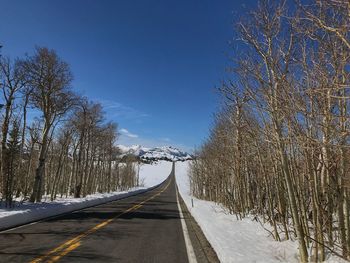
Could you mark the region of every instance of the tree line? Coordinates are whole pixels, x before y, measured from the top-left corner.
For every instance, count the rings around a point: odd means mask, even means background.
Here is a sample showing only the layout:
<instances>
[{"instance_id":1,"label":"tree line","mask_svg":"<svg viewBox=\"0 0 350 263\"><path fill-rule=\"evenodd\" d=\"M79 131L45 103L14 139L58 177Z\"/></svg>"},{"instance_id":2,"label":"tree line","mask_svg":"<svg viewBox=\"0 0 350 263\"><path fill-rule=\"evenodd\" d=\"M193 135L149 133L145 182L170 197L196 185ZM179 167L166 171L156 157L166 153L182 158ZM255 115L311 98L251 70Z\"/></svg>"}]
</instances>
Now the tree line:
<instances>
[{"instance_id":1,"label":"tree line","mask_svg":"<svg viewBox=\"0 0 350 263\"><path fill-rule=\"evenodd\" d=\"M253 215L271 224L271 233L277 241L298 238L300 262L320 262L325 260L328 254L333 253L345 259L350 259L350 170L349 131L350 111L350 80L349 76L350 38L350 2L340 0L290 1L259 1L258 7L247 14L236 23L234 29L236 42L233 51L232 65L229 69L230 79L222 83L219 89L223 97L221 109L215 116L209 137L197 152L198 157L191 165L191 190L196 197L217 202L225 206L239 218Z\"/></svg>"},{"instance_id":2,"label":"tree line","mask_svg":"<svg viewBox=\"0 0 350 263\"><path fill-rule=\"evenodd\" d=\"M55 51L44 47L37 47L32 55L12 60L7 57L0 57L0 88L2 92L1 145L0 173L1 177L0 187L1 201L8 207L12 205L15 198L37 202L42 200L43 195L49 196L52 201L58 196L73 196L77 198L98 192L109 192L115 190L124 190L136 185L136 174L132 164L127 160L121 165L118 160L118 149L115 145L118 135L116 122L107 122L101 105L76 94L72 87L72 73L68 63L62 60ZM28 111L35 112L38 117L28 119Z\"/></svg>"}]
</instances>

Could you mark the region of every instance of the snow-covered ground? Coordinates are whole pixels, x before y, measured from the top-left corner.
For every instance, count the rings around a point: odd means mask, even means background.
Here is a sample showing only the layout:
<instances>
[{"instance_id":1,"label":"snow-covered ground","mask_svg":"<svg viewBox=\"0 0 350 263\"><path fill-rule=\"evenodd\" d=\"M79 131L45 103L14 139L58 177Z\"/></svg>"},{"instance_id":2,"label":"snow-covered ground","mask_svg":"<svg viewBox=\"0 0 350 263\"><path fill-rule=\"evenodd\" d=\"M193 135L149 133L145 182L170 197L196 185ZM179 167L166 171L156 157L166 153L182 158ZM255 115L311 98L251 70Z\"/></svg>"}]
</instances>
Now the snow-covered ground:
<instances>
[{"instance_id":1,"label":"snow-covered ground","mask_svg":"<svg viewBox=\"0 0 350 263\"><path fill-rule=\"evenodd\" d=\"M119 192L114 192L102 194L97 194L89 195L83 198L60 198L52 202L43 200L44 202L35 204L29 203L24 203L12 209L0 209L0 230L34 221L64 213L65 213L115 200L146 191L148 189L156 186L165 180L171 172L172 164L171 162L162 161L151 165L146 164L140 165L140 180L143 184L143 186L134 188L127 191Z\"/></svg>"},{"instance_id":2,"label":"snow-covered ground","mask_svg":"<svg viewBox=\"0 0 350 263\"><path fill-rule=\"evenodd\" d=\"M141 164L140 167L140 183L146 187L151 187L158 184L166 179L169 175L171 171L172 167L172 162L164 161L159 161L159 162L151 164Z\"/></svg>"},{"instance_id":3,"label":"snow-covered ground","mask_svg":"<svg viewBox=\"0 0 350 263\"><path fill-rule=\"evenodd\" d=\"M222 207L212 202L200 200L195 198L190 195L190 189L188 173L189 162L180 163L178 162L175 169L176 180L180 193L192 215L200 226L203 232L217 254L222 263L240 262L244 263L253 262L298 262L297 254L298 254L297 242L289 241L278 242L274 240L264 228L258 222L254 221L250 218L246 218L242 220L237 220L235 215L226 213ZM326 262L346 262L336 257L332 257ZM191 199L193 199L194 206L191 205ZM271 228L266 225L265 228Z\"/></svg>"}]
</instances>

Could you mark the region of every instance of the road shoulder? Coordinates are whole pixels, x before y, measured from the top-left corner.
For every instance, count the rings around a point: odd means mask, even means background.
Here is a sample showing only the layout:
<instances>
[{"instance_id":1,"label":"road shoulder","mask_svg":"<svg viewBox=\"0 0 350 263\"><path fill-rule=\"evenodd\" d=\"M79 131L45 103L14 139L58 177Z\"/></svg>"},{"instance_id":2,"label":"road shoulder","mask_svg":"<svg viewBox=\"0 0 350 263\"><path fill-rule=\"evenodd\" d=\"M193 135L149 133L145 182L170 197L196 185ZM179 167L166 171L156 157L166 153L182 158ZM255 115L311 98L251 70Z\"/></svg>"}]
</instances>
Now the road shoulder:
<instances>
[{"instance_id":1,"label":"road shoulder","mask_svg":"<svg viewBox=\"0 0 350 263\"><path fill-rule=\"evenodd\" d=\"M216 253L206 238L200 227L192 216L182 198L179 192L178 198L187 227L189 236L191 240L194 251L198 262L205 263L218 263L220 262L218 258Z\"/></svg>"}]
</instances>

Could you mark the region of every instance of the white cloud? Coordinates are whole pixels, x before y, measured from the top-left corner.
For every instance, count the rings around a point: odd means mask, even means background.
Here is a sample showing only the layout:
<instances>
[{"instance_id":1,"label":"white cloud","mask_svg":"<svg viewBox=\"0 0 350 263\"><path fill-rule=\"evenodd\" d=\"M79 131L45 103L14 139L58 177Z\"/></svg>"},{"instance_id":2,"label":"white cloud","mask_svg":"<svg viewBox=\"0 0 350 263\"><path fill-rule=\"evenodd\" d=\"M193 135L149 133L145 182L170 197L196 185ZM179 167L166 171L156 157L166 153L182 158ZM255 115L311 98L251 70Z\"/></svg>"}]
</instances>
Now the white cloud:
<instances>
[{"instance_id":1,"label":"white cloud","mask_svg":"<svg viewBox=\"0 0 350 263\"><path fill-rule=\"evenodd\" d=\"M103 107L109 118L116 118L139 120L150 117L150 115L146 113L140 111L132 107L127 106L115 101L102 99L97 99L97 100Z\"/></svg>"},{"instance_id":2,"label":"white cloud","mask_svg":"<svg viewBox=\"0 0 350 263\"><path fill-rule=\"evenodd\" d=\"M128 131L127 129L123 128L119 130L121 131L120 132L124 135L130 138L137 138L140 137L136 134L134 134Z\"/></svg>"}]
</instances>

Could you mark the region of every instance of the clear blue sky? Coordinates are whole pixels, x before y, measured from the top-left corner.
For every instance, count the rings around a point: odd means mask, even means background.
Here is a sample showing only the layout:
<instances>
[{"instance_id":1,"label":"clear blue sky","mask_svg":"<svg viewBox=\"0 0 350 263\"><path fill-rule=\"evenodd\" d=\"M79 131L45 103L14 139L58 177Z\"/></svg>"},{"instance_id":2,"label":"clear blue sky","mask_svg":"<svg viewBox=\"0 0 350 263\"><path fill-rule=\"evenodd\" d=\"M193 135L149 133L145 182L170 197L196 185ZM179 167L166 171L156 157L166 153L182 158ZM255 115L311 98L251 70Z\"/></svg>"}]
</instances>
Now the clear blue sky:
<instances>
[{"instance_id":1,"label":"clear blue sky","mask_svg":"<svg viewBox=\"0 0 350 263\"><path fill-rule=\"evenodd\" d=\"M1 17L0 22L0 42L3 46L2 54L16 57L33 52L34 45L45 46L55 49L60 56L70 64L74 75L73 87L77 92L103 104L108 118L117 121L122 134L119 141L123 144L142 144L146 146L171 145L179 146L187 150L200 145L207 135L213 114L218 106L219 97L214 88L225 76L225 68L228 64L227 54L230 50L228 42L233 38L232 21L248 8L247 3L254 5L256 1L232 0L183 0L179 1L153 0L122 1L116 0L72 0L68 1L26 0L0 0Z\"/></svg>"}]
</instances>

